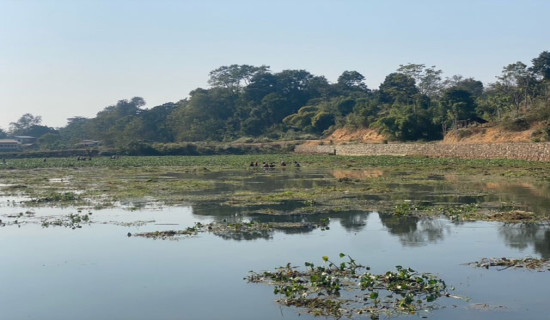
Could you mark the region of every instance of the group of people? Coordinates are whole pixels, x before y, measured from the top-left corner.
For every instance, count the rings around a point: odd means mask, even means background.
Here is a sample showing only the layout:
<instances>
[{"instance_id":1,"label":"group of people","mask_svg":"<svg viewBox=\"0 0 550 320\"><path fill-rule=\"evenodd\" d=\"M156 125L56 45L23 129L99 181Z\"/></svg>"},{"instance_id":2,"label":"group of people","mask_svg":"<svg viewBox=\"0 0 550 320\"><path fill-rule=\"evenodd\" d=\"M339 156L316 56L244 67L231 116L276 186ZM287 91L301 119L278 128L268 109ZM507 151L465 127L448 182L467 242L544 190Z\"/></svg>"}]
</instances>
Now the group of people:
<instances>
[{"instance_id":1,"label":"group of people","mask_svg":"<svg viewBox=\"0 0 550 320\"><path fill-rule=\"evenodd\" d=\"M276 167L276 163L274 162L269 162L271 163L266 162L262 162L261 166L258 161L255 162L251 161L249 167L262 167L265 169L271 168L275 168ZM286 167L287 165L288 164L284 161L283 160L280 164L281 167ZM296 167L301 167L300 163L296 161L294 161L293 164Z\"/></svg>"}]
</instances>

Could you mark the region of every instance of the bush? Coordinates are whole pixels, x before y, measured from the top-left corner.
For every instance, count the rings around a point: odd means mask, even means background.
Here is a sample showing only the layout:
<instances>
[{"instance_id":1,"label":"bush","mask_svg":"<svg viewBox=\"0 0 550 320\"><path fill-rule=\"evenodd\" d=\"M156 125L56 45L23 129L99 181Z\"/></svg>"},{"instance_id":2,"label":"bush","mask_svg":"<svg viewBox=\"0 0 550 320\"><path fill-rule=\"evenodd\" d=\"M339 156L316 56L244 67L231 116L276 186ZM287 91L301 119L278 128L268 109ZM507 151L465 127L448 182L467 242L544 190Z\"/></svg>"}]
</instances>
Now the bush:
<instances>
[{"instance_id":1,"label":"bush","mask_svg":"<svg viewBox=\"0 0 550 320\"><path fill-rule=\"evenodd\" d=\"M520 118L513 119L507 118L502 121L502 126L505 130L514 131L523 131L529 129L531 125L525 118L522 117Z\"/></svg>"}]
</instances>

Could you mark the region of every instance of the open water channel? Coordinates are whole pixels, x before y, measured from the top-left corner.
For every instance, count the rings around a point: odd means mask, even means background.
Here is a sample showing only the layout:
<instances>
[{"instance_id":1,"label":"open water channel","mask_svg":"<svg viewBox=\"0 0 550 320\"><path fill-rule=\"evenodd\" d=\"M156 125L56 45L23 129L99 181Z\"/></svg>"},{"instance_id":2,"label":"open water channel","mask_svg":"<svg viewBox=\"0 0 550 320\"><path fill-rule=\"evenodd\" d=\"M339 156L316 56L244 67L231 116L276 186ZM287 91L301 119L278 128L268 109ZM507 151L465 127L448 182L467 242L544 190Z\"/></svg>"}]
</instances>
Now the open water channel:
<instances>
[{"instance_id":1,"label":"open water channel","mask_svg":"<svg viewBox=\"0 0 550 320\"><path fill-rule=\"evenodd\" d=\"M150 231L183 229L195 224L229 220L262 221L306 220L310 217L286 217L257 214L208 205L182 206L145 206L139 209L116 208L97 210L83 209L83 213L91 212L90 221L75 229L59 226L42 226L43 219L77 213L77 208L42 207L29 209L22 206L16 197L1 197L0 218L5 225L0 228L0 319L314 319L306 310L281 306L270 285L249 283L246 278L250 271L272 270L289 262L302 267L306 261L322 264L322 255L336 259L341 251L363 264L370 266L373 273L383 273L399 265L437 275L455 289L451 293L464 299L442 297L435 301L436 310L420 311L416 314L394 316L398 318L469 319L548 319L550 273L510 268L476 268L466 264L486 257L533 258L550 258L550 228L543 224L516 224L496 222L460 222L442 218L423 219L410 216L397 217L390 212L364 211L340 212L330 215L329 231L320 229L267 232L253 236L220 236L210 233L181 237L176 240L151 239L127 235ZM508 188L489 188L483 191L489 199L509 198L539 211L550 210L550 195L544 191L534 193L529 188L516 185ZM270 190L281 189L298 178L306 187L313 174L305 171L289 179L288 173L254 174L254 188ZM425 198L433 197L434 191L406 185L399 187ZM442 191L447 197L452 196L457 182L450 182ZM17 215L31 209L32 215Z\"/></svg>"}]
</instances>

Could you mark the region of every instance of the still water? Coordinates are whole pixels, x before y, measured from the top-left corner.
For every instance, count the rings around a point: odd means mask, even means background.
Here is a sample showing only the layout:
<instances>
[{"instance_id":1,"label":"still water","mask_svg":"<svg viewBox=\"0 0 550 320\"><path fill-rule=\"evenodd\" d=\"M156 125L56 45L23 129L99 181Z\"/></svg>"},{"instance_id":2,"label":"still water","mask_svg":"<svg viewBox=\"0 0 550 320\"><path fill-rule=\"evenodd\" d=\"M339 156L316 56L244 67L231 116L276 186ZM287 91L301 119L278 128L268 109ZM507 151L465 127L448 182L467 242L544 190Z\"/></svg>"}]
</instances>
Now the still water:
<instances>
[{"instance_id":1,"label":"still water","mask_svg":"<svg viewBox=\"0 0 550 320\"><path fill-rule=\"evenodd\" d=\"M324 255L337 259L339 252L344 252L363 264L371 267L373 273L383 273L399 265L438 275L449 285L456 288L451 293L469 300L441 298L437 300L438 310L398 318L470 319L548 319L550 273L511 269L499 271L474 268L465 264L486 257L521 258L525 257L550 258L550 228L544 225L485 222L453 222L446 219L422 219L411 217L397 217L381 212L347 212L331 216L329 231L317 229L306 232L272 232L255 238L237 237L221 237L208 233L182 238L178 241L128 237L128 233L186 228L197 222L206 223L241 214L234 212L218 212L215 206L145 207L139 210L109 209L93 210L92 223L77 229L58 227L43 227L37 222L42 218L77 213L75 208L34 208L35 214L18 225L11 224L0 228L0 319L314 319L303 310L278 306L272 287L261 284L251 284L244 280L250 270L258 271L271 270L288 262L302 266L305 261L321 264ZM4 198L0 207L0 218L5 222L22 208L7 204ZM528 198L524 189L493 192L489 197L503 197ZM534 204L543 211L548 199L539 194ZM238 218L268 221L276 218L267 216L252 217L245 216ZM416 190L418 194L428 196L431 190ZM452 187L443 192L452 195Z\"/></svg>"}]
</instances>

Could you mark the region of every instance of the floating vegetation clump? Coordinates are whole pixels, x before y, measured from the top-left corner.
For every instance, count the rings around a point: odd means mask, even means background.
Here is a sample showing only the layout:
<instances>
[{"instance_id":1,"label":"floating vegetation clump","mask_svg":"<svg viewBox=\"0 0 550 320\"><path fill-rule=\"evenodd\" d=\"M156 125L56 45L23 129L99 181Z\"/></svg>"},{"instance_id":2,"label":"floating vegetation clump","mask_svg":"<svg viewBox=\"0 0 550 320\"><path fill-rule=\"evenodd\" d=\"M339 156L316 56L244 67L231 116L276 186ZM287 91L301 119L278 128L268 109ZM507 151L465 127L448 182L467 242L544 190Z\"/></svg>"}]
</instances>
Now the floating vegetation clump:
<instances>
[{"instance_id":1,"label":"floating vegetation clump","mask_svg":"<svg viewBox=\"0 0 550 320\"><path fill-rule=\"evenodd\" d=\"M58 226L71 228L72 229L82 228L82 224L89 224L90 220L89 216L91 213L86 214L70 214L66 216L60 218L50 219L46 219L42 221L42 227Z\"/></svg>"},{"instance_id":2,"label":"floating vegetation clump","mask_svg":"<svg viewBox=\"0 0 550 320\"><path fill-rule=\"evenodd\" d=\"M320 225L304 222L285 222L259 223L252 221L251 222L235 223L215 223L203 224L199 222L192 227L181 230L175 230L157 231L133 234L136 236L157 239L175 239L182 236L191 236L208 232L226 238L240 239L235 235L245 236L245 238L268 238L270 233L276 230L301 230L306 229L311 230L319 227L323 228L327 227L323 221Z\"/></svg>"},{"instance_id":3,"label":"floating vegetation clump","mask_svg":"<svg viewBox=\"0 0 550 320\"><path fill-rule=\"evenodd\" d=\"M338 264L332 262L327 256L323 257L324 265L317 266L310 262L305 263L306 270L302 271L289 263L285 266L277 268L274 272L267 271L262 273L251 272L247 279L251 283L266 283L274 286L274 293L281 296L277 301L286 306L292 306L306 309L308 313L318 316L343 317L352 317L360 315L367 315L376 320L381 314L415 314L422 310L431 310L437 307L433 302L441 296L455 297L446 292L447 287L444 281L431 273L419 273L410 268L396 266L396 271L389 271L383 274L373 274L369 272L370 268L359 264L352 258L341 253L339 257L348 259Z\"/></svg>"},{"instance_id":4,"label":"floating vegetation clump","mask_svg":"<svg viewBox=\"0 0 550 320\"><path fill-rule=\"evenodd\" d=\"M528 258L513 259L504 257L502 258L484 258L478 261L468 263L468 265L480 268L486 268L484 269L494 268L498 268L497 270L501 271L510 268L519 268L538 271L550 271L550 260L546 259L540 259L528 257Z\"/></svg>"},{"instance_id":5,"label":"floating vegetation clump","mask_svg":"<svg viewBox=\"0 0 550 320\"><path fill-rule=\"evenodd\" d=\"M39 203L62 202L73 202L79 200L80 200L80 196L73 192L51 192L49 194L33 200L32 201L32 202Z\"/></svg>"}]
</instances>

